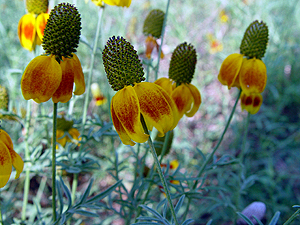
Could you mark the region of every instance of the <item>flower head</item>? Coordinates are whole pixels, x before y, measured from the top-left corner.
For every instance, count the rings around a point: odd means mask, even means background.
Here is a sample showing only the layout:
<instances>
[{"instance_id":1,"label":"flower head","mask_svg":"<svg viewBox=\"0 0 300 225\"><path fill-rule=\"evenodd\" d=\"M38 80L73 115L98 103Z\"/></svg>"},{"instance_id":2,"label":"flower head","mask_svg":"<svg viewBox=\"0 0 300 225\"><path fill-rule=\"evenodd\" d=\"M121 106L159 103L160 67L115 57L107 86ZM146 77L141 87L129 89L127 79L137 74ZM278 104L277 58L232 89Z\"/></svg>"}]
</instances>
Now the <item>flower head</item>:
<instances>
[{"instance_id":1,"label":"flower head","mask_svg":"<svg viewBox=\"0 0 300 225\"><path fill-rule=\"evenodd\" d=\"M99 83L93 83L91 86L91 92L93 96L94 101L95 99L95 104L98 106L105 104L107 102L107 98L103 95L98 84Z\"/></svg>"},{"instance_id":2,"label":"flower head","mask_svg":"<svg viewBox=\"0 0 300 225\"><path fill-rule=\"evenodd\" d=\"M256 21L254 21L247 29L244 35L240 48L241 54L237 53L231 54L223 61L218 77L219 81L224 85L228 86L228 90L232 87L237 87L242 89L241 99L241 103L242 108L253 114L257 113L262 103L262 98L261 94L265 89L267 78L267 71L265 65L261 59L265 54L268 38L268 29L265 23Z\"/></svg>"},{"instance_id":3,"label":"flower head","mask_svg":"<svg viewBox=\"0 0 300 225\"><path fill-rule=\"evenodd\" d=\"M12 165L16 170L16 174L15 179L19 178L20 174L23 170L24 163L20 156L14 151L12 141L9 135L4 130L0 129L0 188L4 187L8 181L10 177L12 170Z\"/></svg>"},{"instance_id":4,"label":"flower head","mask_svg":"<svg viewBox=\"0 0 300 225\"><path fill-rule=\"evenodd\" d=\"M76 88L73 94L78 95L85 93L85 84L84 77L79 59L74 53L79 43L81 24L80 20L80 15L75 7L69 4L62 3L55 7L51 12L44 32L43 47L46 53L33 59L28 65L25 70L21 80L21 87L23 96L27 100L32 99L39 103L48 101L52 96L52 101L55 103L60 102L64 103L69 101L72 96L73 86L75 82Z\"/></svg>"},{"instance_id":5,"label":"flower head","mask_svg":"<svg viewBox=\"0 0 300 225\"><path fill-rule=\"evenodd\" d=\"M131 4L131 0L103 0L103 2L109 5L116 6L125 7L129 7Z\"/></svg>"},{"instance_id":6,"label":"flower head","mask_svg":"<svg viewBox=\"0 0 300 225\"><path fill-rule=\"evenodd\" d=\"M111 103L111 113L114 126L124 144L129 145L135 145L135 142L142 143L148 140L149 135L145 133L141 121L141 114L143 117L150 131L154 126L162 136L168 131L174 129L178 121L178 114L175 103L161 87L155 84L147 82L141 82L145 80L144 75L143 68L136 52L131 44L121 37L111 37L108 41L103 51L103 61L108 80L112 88L117 92L113 97Z\"/></svg>"},{"instance_id":7,"label":"flower head","mask_svg":"<svg viewBox=\"0 0 300 225\"><path fill-rule=\"evenodd\" d=\"M80 132L75 128L73 126L73 121L66 120L64 117L57 119L57 133L56 135L57 139L57 143L59 143L64 148L67 142L71 142L77 144L78 146L80 145L79 142L81 140L80 136ZM58 148L58 147L59 146L55 147Z\"/></svg>"},{"instance_id":8,"label":"flower head","mask_svg":"<svg viewBox=\"0 0 300 225\"><path fill-rule=\"evenodd\" d=\"M28 12L28 13L23 16L20 20L18 24L18 35L20 42L22 46L23 47L28 50L31 51L35 49L36 45L40 45L42 41L46 24L49 17L49 16L48 12L47 14L49 1L47 0L28 0L26 1L26 5Z\"/></svg>"},{"instance_id":9,"label":"flower head","mask_svg":"<svg viewBox=\"0 0 300 225\"><path fill-rule=\"evenodd\" d=\"M189 117L192 117L198 110L200 106L201 102L201 96L199 90L193 85L191 83L194 73L197 60L196 51L192 45L185 42L176 47L172 55L169 70L169 78L161 78L154 82L163 88L172 98L176 104L179 114L180 119L184 114Z\"/></svg>"}]
</instances>

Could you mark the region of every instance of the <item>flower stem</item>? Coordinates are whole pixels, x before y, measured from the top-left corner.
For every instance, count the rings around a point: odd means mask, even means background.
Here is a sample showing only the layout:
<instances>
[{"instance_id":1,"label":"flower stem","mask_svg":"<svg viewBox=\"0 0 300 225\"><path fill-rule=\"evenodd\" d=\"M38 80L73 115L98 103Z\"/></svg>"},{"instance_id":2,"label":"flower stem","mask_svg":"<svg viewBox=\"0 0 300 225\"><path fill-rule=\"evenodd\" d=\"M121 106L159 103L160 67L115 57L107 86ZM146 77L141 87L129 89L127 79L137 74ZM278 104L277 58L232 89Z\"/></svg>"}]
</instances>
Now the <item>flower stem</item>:
<instances>
[{"instance_id":1,"label":"flower stem","mask_svg":"<svg viewBox=\"0 0 300 225\"><path fill-rule=\"evenodd\" d=\"M217 144L213 150L202 165L198 173L197 177L200 177L204 171L207 165L212 159L216 151L219 147L229 126L233 116L238 102L241 94L242 90L240 89L235 103L232 110L227 122L224 129L222 134ZM191 201L191 197L190 199L189 197L187 207L185 213L183 217L183 219L184 221L186 217L188 212ZM196 180L193 186L192 190L195 190L198 184L198 180Z\"/></svg>"},{"instance_id":2,"label":"flower stem","mask_svg":"<svg viewBox=\"0 0 300 225\"><path fill-rule=\"evenodd\" d=\"M171 212L172 215L176 225L180 225L179 224L177 220L175 210L171 199L169 190L160 165L152 140L149 134L148 129L144 120L143 116L141 114L141 120L145 133L149 135L148 143L150 148L150 150L153 156L155 164L157 168L158 173L164 189L166 196L167 199L170 206Z\"/></svg>"},{"instance_id":3,"label":"flower stem","mask_svg":"<svg viewBox=\"0 0 300 225\"><path fill-rule=\"evenodd\" d=\"M57 124L57 103L54 103L53 106L53 124L52 149L52 203L53 217L53 221L56 221L56 142Z\"/></svg>"},{"instance_id":4,"label":"flower stem","mask_svg":"<svg viewBox=\"0 0 300 225\"><path fill-rule=\"evenodd\" d=\"M164 19L162 28L161 39L161 43L159 47L158 56L157 64L155 68L155 80L157 80L158 76L158 72L159 68L160 58L162 50L162 47L164 39L165 28L166 26L167 18L170 2L170 0L168 0L166 10Z\"/></svg>"},{"instance_id":5,"label":"flower stem","mask_svg":"<svg viewBox=\"0 0 300 225\"><path fill-rule=\"evenodd\" d=\"M296 218L296 217L300 216L300 209L298 209L284 224L282 225L288 225L292 223Z\"/></svg>"},{"instance_id":6,"label":"flower stem","mask_svg":"<svg viewBox=\"0 0 300 225\"><path fill-rule=\"evenodd\" d=\"M83 111L82 124L83 124L82 131L81 133L83 134L84 129L86 121L87 114L88 108L89 99L91 84L93 69L95 61L95 57L97 49L97 46L98 40L100 36L100 31L102 19L103 12L104 8L102 7L100 7L98 14L98 20L95 37L92 54L91 55L90 67L89 70L87 82L87 89L85 95L85 99Z\"/></svg>"},{"instance_id":7,"label":"flower stem","mask_svg":"<svg viewBox=\"0 0 300 225\"><path fill-rule=\"evenodd\" d=\"M30 164L31 166L30 159L30 155L28 139L29 137L29 133L31 114L31 100L28 100L27 103L26 113L25 132L26 130L25 139L25 158L26 166L25 181L24 186L23 201L21 218L24 222L26 218L26 210L28 202L29 189L30 185Z\"/></svg>"},{"instance_id":8,"label":"flower stem","mask_svg":"<svg viewBox=\"0 0 300 225\"><path fill-rule=\"evenodd\" d=\"M2 208L0 203L0 225L3 225L3 221L2 212ZM1 189L0 191L0 198L1 196ZM1 120L0 119L0 121L1 121Z\"/></svg>"}]
</instances>

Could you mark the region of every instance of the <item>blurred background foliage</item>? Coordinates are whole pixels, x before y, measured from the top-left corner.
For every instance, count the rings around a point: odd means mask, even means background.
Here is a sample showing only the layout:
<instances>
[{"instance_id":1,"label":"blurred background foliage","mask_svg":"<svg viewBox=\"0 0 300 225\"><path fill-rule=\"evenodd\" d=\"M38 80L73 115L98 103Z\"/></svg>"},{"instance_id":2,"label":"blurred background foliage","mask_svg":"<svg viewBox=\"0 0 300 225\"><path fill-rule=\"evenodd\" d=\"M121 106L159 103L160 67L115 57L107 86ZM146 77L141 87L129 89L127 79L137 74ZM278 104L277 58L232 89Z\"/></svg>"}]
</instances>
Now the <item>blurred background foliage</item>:
<instances>
[{"instance_id":1,"label":"blurred background foliage","mask_svg":"<svg viewBox=\"0 0 300 225\"><path fill-rule=\"evenodd\" d=\"M266 89L263 94L264 101L259 112L251 117L246 145L246 154L243 166L227 160L225 165L216 165L208 170L206 175L207 187L203 192L201 197L193 198L188 217L194 219L196 224L206 224L209 219L213 219L213 224L232 224L232 218L236 217L236 211L240 211L253 201L265 202L267 209L263 222L269 221L276 211L280 211L279 225L287 220L295 210L291 207L300 203L300 88L300 0L294 0L213 0L209 1L195 0L185 1L171 1L162 49L165 55L160 64L159 77L167 76L171 53L177 45L185 41L194 45L197 51L198 61L194 78L192 83L201 91L202 103L196 115L191 118L184 117L175 129L172 148L166 160L178 159L180 166L180 173L195 176L204 159L197 149L206 154L210 152L218 140L235 101L238 90L234 88L229 90L218 82L217 77L222 61L230 54L239 51L239 46L245 30L253 20L262 20L269 26L269 42L266 54L263 60L267 67L268 79ZM23 71L34 55L21 47L17 34L18 21L26 11L24 2L20 0L0 0L0 85L8 88L9 98L9 111L19 115L21 121L27 103L21 94L20 82ZM145 58L145 37L142 32L143 22L151 8L165 10L167 1L151 0L132 0L131 7L125 8L106 6L104 11L99 48L93 72L92 82L97 82L105 96L109 99L114 95L107 81L102 62L101 51L108 38L112 36L123 36L135 47L141 58ZM86 147L91 157L96 157L100 168L83 174L79 181L79 190L83 190L91 176L95 177L95 186L91 192L96 193L115 182L106 170L114 166L115 154L111 148L116 145L119 160L124 166L119 175L123 180L124 186L128 187L133 176L133 149L111 142L110 138L104 136L87 143ZM30 139L33 160L38 154L39 162L33 169L31 185L31 200L37 193L37 187L43 178L50 182L39 171L49 174L49 158L45 153L49 147L52 103L48 102L40 105L34 104L32 113L33 117ZM91 49L93 44L99 9L91 1L73 0L82 17L82 34L78 54L84 71L89 70ZM233 120L223 142L216 155L215 160L225 157L229 159L238 157L241 149L247 114L238 107ZM12 216L18 217L21 205L23 174L19 180L13 180L6 190L7 195L1 194L4 212ZM91 101L89 116L100 120L92 120L88 131L91 135L109 122L109 103L96 108ZM15 145L15 149L22 157L24 146L23 125L13 120L2 120L2 126L10 133ZM77 127L82 115L83 97L77 97L72 115ZM237 190L239 180L237 175L242 169L245 173L243 190ZM100 217L107 218L105 224L121 224L112 222L117 220L115 216L103 213ZM238 206L235 201L237 192L242 193ZM46 185L43 195L48 196L51 188ZM60 111L67 111L67 105L60 104ZM152 195L159 193L159 189L154 189ZM45 211L49 202L44 199ZM153 81L154 77L151 73L148 80ZM37 54L42 53L42 49L38 47ZM50 8L55 3L50 0Z\"/></svg>"}]
</instances>

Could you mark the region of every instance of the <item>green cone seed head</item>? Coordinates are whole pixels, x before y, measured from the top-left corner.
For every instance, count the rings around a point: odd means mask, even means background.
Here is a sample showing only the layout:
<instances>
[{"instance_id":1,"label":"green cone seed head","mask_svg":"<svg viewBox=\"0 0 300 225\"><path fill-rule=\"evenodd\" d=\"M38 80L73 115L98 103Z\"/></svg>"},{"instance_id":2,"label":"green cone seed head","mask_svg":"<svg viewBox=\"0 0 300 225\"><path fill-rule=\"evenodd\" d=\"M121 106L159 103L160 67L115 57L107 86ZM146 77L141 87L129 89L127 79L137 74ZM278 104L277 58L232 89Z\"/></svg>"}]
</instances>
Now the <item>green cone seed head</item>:
<instances>
[{"instance_id":1,"label":"green cone seed head","mask_svg":"<svg viewBox=\"0 0 300 225\"><path fill-rule=\"evenodd\" d=\"M67 131L71 129L73 125L74 122L72 121L67 120L63 117L61 118L57 118L57 128L58 130Z\"/></svg>"},{"instance_id":2,"label":"green cone seed head","mask_svg":"<svg viewBox=\"0 0 300 225\"><path fill-rule=\"evenodd\" d=\"M0 109L6 111L8 110L8 102L9 100L7 90L5 87L0 85Z\"/></svg>"},{"instance_id":3,"label":"green cone seed head","mask_svg":"<svg viewBox=\"0 0 300 225\"><path fill-rule=\"evenodd\" d=\"M46 53L46 54L50 54L55 55L58 61L62 60L62 56L67 57L72 57L72 53L76 52L76 48L78 47L80 36L81 24L81 20L80 15L77 9L72 5L68 3L61 3L54 7L54 8L51 12L44 31L43 43L43 47Z\"/></svg>"},{"instance_id":4,"label":"green cone seed head","mask_svg":"<svg viewBox=\"0 0 300 225\"><path fill-rule=\"evenodd\" d=\"M158 9L153 9L155 10L150 11L144 22L143 28L143 32L145 36L151 35L156 38L160 38L162 30L165 13L162 11Z\"/></svg>"},{"instance_id":5,"label":"green cone seed head","mask_svg":"<svg viewBox=\"0 0 300 225\"><path fill-rule=\"evenodd\" d=\"M117 37L113 36L108 40L102 53L104 67L107 75L108 80L113 90L117 91L122 89L124 87L130 85L134 86L134 83L138 83L145 80L143 68L136 51L131 44L122 37Z\"/></svg>"},{"instance_id":6,"label":"green cone seed head","mask_svg":"<svg viewBox=\"0 0 300 225\"><path fill-rule=\"evenodd\" d=\"M261 59L264 55L267 47L268 39L268 28L266 24L262 21L260 22L256 21L252 22L246 30L240 46L240 53L248 57L248 58L252 58L257 57L255 58Z\"/></svg>"},{"instance_id":7,"label":"green cone seed head","mask_svg":"<svg viewBox=\"0 0 300 225\"><path fill-rule=\"evenodd\" d=\"M175 81L178 86L182 83L191 83L195 71L195 67L197 62L197 57L195 48L190 44L188 44L185 42L176 47L172 55L170 63L169 72L169 78Z\"/></svg>"},{"instance_id":8,"label":"green cone seed head","mask_svg":"<svg viewBox=\"0 0 300 225\"><path fill-rule=\"evenodd\" d=\"M31 13L36 14L38 15L42 13L46 13L48 11L49 1L50 0L26 0L26 7L28 12Z\"/></svg>"}]
</instances>

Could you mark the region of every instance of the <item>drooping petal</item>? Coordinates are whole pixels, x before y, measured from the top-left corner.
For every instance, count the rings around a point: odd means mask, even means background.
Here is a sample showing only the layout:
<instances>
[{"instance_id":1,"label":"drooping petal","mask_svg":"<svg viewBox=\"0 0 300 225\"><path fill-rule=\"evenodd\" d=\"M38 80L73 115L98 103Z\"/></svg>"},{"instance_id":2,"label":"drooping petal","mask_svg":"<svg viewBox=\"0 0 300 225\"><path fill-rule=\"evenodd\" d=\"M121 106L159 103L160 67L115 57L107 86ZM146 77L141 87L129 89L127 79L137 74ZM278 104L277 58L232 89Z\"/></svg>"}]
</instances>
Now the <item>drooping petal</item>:
<instances>
[{"instance_id":1,"label":"drooping petal","mask_svg":"<svg viewBox=\"0 0 300 225\"><path fill-rule=\"evenodd\" d=\"M189 88L183 83L182 84L174 89L171 96L175 103L177 107L179 115L179 118L183 118L182 117L185 113L191 109L191 106L193 101L193 97L191 92Z\"/></svg>"},{"instance_id":2,"label":"drooping petal","mask_svg":"<svg viewBox=\"0 0 300 225\"><path fill-rule=\"evenodd\" d=\"M113 123L124 145L134 145L134 142L143 143L148 140L148 135L144 133L144 131L140 119L140 112L141 114L138 97L132 86L126 86L115 94L112 99L111 106L111 111Z\"/></svg>"},{"instance_id":3,"label":"drooping petal","mask_svg":"<svg viewBox=\"0 0 300 225\"><path fill-rule=\"evenodd\" d=\"M17 172L15 178L16 179L19 177L21 172L23 171L24 163L21 157L15 152L13 148L13 144L11 139L9 135L3 130L0 130L0 142L2 142L7 148L9 152L11 160L12 165L13 165Z\"/></svg>"},{"instance_id":4,"label":"drooping petal","mask_svg":"<svg viewBox=\"0 0 300 225\"><path fill-rule=\"evenodd\" d=\"M252 93L261 93L265 89L267 78L267 73L265 64L259 59L254 58L243 61L242 68L241 67L239 78L240 84L243 91L246 95L250 95Z\"/></svg>"},{"instance_id":5,"label":"drooping petal","mask_svg":"<svg viewBox=\"0 0 300 225\"><path fill-rule=\"evenodd\" d=\"M66 133L62 130L60 130L58 129L56 133L56 143L59 144L63 147L66 145L67 139L67 135L64 134ZM58 145L56 145L57 150L58 149Z\"/></svg>"},{"instance_id":6,"label":"drooping petal","mask_svg":"<svg viewBox=\"0 0 300 225\"><path fill-rule=\"evenodd\" d=\"M231 89L231 87L235 86L239 87L237 83L235 83L235 81L240 71L243 61L243 55L236 53L229 55L223 62L219 73L218 78L221 83L221 84L229 86L228 87L228 89Z\"/></svg>"},{"instance_id":7,"label":"drooping petal","mask_svg":"<svg viewBox=\"0 0 300 225\"><path fill-rule=\"evenodd\" d=\"M47 56L43 55L35 58L29 63L25 70L21 80L21 88L23 96L26 100L33 99L38 102L45 102L49 100L60 85L62 77L62 71L60 66L56 60L55 61L55 56Z\"/></svg>"},{"instance_id":8,"label":"drooping petal","mask_svg":"<svg viewBox=\"0 0 300 225\"><path fill-rule=\"evenodd\" d=\"M124 6L129 7L131 3L131 0L103 0L106 4L116 6L126 7Z\"/></svg>"},{"instance_id":9,"label":"drooping petal","mask_svg":"<svg viewBox=\"0 0 300 225\"><path fill-rule=\"evenodd\" d=\"M189 111L184 114L189 117L195 116L194 115L198 110L200 106L201 102L201 96L199 91L194 85L190 84L186 84L186 85L189 89L191 93L191 95L193 98L192 107Z\"/></svg>"},{"instance_id":10,"label":"drooping petal","mask_svg":"<svg viewBox=\"0 0 300 225\"><path fill-rule=\"evenodd\" d=\"M36 28L35 23L36 25L36 19L34 14L32 14L28 13L30 14L25 14L20 20L18 24L18 34L20 42L22 46L23 47L28 50L31 51L35 49Z\"/></svg>"},{"instance_id":11,"label":"drooping petal","mask_svg":"<svg viewBox=\"0 0 300 225\"><path fill-rule=\"evenodd\" d=\"M140 107L141 112L144 117L147 121L147 122L152 124L158 131L160 136L164 136L165 133L174 128L178 124L173 123L176 119L177 121L176 114L174 118L174 113L176 113L176 105L169 105L173 102L167 93L159 86L153 83L146 82L142 82L135 84L134 89L137 95Z\"/></svg>"},{"instance_id":12,"label":"drooping petal","mask_svg":"<svg viewBox=\"0 0 300 225\"><path fill-rule=\"evenodd\" d=\"M72 141L69 137L66 137L70 140L69 141L74 143L78 145L79 147L80 145L79 141L81 140L80 133L76 128L72 128L68 130L69 135L72 137Z\"/></svg>"},{"instance_id":13,"label":"drooping petal","mask_svg":"<svg viewBox=\"0 0 300 225\"><path fill-rule=\"evenodd\" d=\"M60 66L62 71L62 78L59 86L55 92L52 97L52 101L55 103L61 102L64 103L68 102L71 99L72 95L74 80L74 73L75 73L73 65L73 59L65 58L63 56L63 61L60 62Z\"/></svg>"},{"instance_id":14,"label":"drooping petal","mask_svg":"<svg viewBox=\"0 0 300 225\"><path fill-rule=\"evenodd\" d=\"M164 78L161 78L157 79L154 83L158 85L164 89L170 96L173 90L173 81L171 79L163 77Z\"/></svg>"},{"instance_id":15,"label":"drooping petal","mask_svg":"<svg viewBox=\"0 0 300 225\"><path fill-rule=\"evenodd\" d=\"M243 91L241 94L240 100L241 98L241 104L242 110L245 110L252 114L256 114L259 110L262 104L263 100L262 95L259 93L253 93L248 96Z\"/></svg>"},{"instance_id":16,"label":"drooping petal","mask_svg":"<svg viewBox=\"0 0 300 225\"><path fill-rule=\"evenodd\" d=\"M4 143L0 140L0 188L4 187L8 181L10 177L12 170L12 162L10 154L8 149Z\"/></svg>"},{"instance_id":17,"label":"drooping petal","mask_svg":"<svg viewBox=\"0 0 300 225\"><path fill-rule=\"evenodd\" d=\"M36 19L36 28L37 34L40 40L42 40L44 35L44 30L46 26L47 21L49 17L49 14L47 13L42 13L38 15Z\"/></svg>"},{"instance_id":18,"label":"drooping petal","mask_svg":"<svg viewBox=\"0 0 300 225\"><path fill-rule=\"evenodd\" d=\"M81 65L80 61L76 54L72 54L73 56L73 65L74 77L75 89L74 94L77 95L82 95L85 91L85 83L84 76Z\"/></svg>"}]
</instances>

